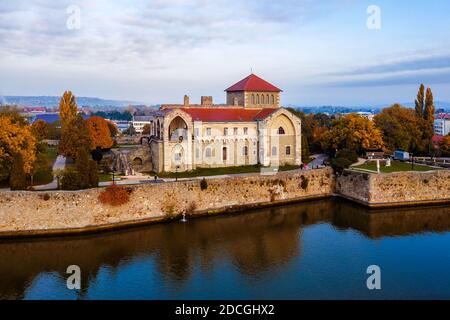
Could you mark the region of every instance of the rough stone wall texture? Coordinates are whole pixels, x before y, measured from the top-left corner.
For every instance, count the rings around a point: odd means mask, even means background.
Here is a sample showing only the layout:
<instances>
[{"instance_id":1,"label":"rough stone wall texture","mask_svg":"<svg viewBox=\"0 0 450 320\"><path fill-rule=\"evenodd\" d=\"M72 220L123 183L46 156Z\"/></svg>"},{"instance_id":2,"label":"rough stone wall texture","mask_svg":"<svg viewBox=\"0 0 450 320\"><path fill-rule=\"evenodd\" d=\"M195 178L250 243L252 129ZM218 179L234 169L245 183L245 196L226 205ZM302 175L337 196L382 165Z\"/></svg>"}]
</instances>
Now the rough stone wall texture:
<instances>
[{"instance_id":1,"label":"rough stone wall texture","mask_svg":"<svg viewBox=\"0 0 450 320\"><path fill-rule=\"evenodd\" d=\"M336 185L337 192L347 197L352 198L370 204L383 204L409 202L418 202L444 200L450 200L450 171L438 170L439 171L421 172L400 172L385 174L377 174L359 173L346 171L342 176L338 177Z\"/></svg>"},{"instance_id":2,"label":"rough stone wall texture","mask_svg":"<svg viewBox=\"0 0 450 320\"><path fill-rule=\"evenodd\" d=\"M183 213L192 214L208 211L223 210L234 206L266 204L312 197L332 195L335 189L335 178L330 168L309 171L280 173L273 176L249 175L226 179L207 179L208 188L201 191L200 180L182 181L175 183L151 184L127 187L132 190L129 203L117 208L102 204L98 199L99 193L105 190L101 188L79 191L31 192L0 192L0 232L51 229L77 228L172 215Z\"/></svg>"}]
</instances>

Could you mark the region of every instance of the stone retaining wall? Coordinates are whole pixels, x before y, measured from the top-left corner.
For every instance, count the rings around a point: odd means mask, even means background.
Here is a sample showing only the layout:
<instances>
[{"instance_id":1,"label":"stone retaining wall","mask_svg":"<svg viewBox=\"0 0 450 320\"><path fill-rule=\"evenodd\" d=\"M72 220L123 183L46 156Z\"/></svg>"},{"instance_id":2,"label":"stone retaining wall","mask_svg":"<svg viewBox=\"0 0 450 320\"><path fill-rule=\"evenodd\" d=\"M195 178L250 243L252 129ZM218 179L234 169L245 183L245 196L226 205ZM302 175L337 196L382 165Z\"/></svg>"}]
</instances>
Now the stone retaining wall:
<instances>
[{"instance_id":1,"label":"stone retaining wall","mask_svg":"<svg viewBox=\"0 0 450 320\"><path fill-rule=\"evenodd\" d=\"M0 233L21 231L75 228L82 228L171 216L176 216L182 213L191 214L204 214L210 212L220 212L235 208L281 203L315 197L323 197L332 195L335 189L335 177L331 169L321 169L303 172L288 172L270 176L254 175L223 179L207 179L208 186L206 190L200 190L200 180L130 186L131 195L128 203L119 207L114 207L100 203L98 197L103 188L78 191L31 192L22 191L0 192Z\"/></svg>"},{"instance_id":2,"label":"stone retaining wall","mask_svg":"<svg viewBox=\"0 0 450 320\"><path fill-rule=\"evenodd\" d=\"M385 174L375 174L355 172L347 170L342 176L338 177L336 185L336 192L347 198L361 202L368 205L375 205L417 203L421 203L443 201L450 201L450 171L446 170L441 170L425 172L400 172Z\"/></svg>"}]
</instances>

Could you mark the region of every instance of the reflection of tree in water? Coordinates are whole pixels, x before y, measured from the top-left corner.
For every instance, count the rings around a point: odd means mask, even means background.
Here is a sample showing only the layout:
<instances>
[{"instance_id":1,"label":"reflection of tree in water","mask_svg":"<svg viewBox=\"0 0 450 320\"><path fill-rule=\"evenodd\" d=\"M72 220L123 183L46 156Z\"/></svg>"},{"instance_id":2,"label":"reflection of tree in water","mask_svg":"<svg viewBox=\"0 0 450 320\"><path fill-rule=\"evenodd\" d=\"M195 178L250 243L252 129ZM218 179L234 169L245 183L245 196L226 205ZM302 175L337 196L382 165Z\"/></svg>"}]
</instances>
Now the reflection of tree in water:
<instances>
[{"instance_id":1,"label":"reflection of tree in water","mask_svg":"<svg viewBox=\"0 0 450 320\"><path fill-rule=\"evenodd\" d=\"M232 262L238 272L251 277L282 272L285 265L295 257L301 254L301 227L326 222L343 229L352 228L371 238L406 235L424 232L442 232L450 230L450 207L418 208L395 209L371 211L345 201L331 199L275 208L262 209L241 215L231 215L191 220L186 223L177 222L169 224L156 225L143 228L88 237L12 242L0 242L0 298L22 298L25 291L41 272L57 272L63 280L66 276L67 265L75 264L80 266L82 271L82 290L78 294L79 299L85 297L89 290L89 285L97 280L99 271L103 268L108 268L112 274L119 271L121 266L131 262L137 257L147 256L154 259L157 269L163 280L176 285L181 285L190 278L196 267L205 273L224 260Z\"/></svg>"}]
</instances>

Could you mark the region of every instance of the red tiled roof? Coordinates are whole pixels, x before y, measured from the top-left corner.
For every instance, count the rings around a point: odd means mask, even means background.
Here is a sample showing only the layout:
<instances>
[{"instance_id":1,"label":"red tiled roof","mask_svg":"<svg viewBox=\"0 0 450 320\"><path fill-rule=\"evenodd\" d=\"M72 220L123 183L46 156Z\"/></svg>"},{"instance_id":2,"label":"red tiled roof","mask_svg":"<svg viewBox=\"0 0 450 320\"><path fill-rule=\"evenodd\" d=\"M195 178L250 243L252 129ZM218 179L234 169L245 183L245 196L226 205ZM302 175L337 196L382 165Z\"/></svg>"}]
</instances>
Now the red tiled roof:
<instances>
[{"instance_id":1,"label":"red tiled roof","mask_svg":"<svg viewBox=\"0 0 450 320\"><path fill-rule=\"evenodd\" d=\"M432 138L432 144L439 144L440 141L443 140L444 136L434 135Z\"/></svg>"},{"instance_id":2,"label":"red tiled roof","mask_svg":"<svg viewBox=\"0 0 450 320\"><path fill-rule=\"evenodd\" d=\"M253 74L252 74L247 77L233 85L224 91L230 92L243 91L249 91L270 92L281 92L282 90L276 87L268 82Z\"/></svg>"},{"instance_id":3,"label":"red tiled roof","mask_svg":"<svg viewBox=\"0 0 450 320\"><path fill-rule=\"evenodd\" d=\"M184 111L192 117L193 121L216 122L226 122L230 121L241 122L249 122L263 119L267 117L279 109L275 108L267 108L249 109L228 107L220 108L215 107L205 108L198 108L180 108L180 110Z\"/></svg>"}]
</instances>

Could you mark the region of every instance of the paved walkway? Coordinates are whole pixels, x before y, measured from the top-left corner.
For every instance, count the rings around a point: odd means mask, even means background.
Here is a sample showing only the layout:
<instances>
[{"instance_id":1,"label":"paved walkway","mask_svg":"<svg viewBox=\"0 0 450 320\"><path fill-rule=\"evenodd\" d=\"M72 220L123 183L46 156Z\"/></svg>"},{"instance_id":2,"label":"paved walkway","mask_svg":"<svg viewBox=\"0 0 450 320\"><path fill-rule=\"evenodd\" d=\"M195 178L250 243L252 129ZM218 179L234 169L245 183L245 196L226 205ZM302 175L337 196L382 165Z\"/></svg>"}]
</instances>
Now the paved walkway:
<instances>
[{"instance_id":1,"label":"paved walkway","mask_svg":"<svg viewBox=\"0 0 450 320\"><path fill-rule=\"evenodd\" d=\"M62 155L58 155L53 166L53 173L54 173L58 170L63 170L65 167L66 162L66 158ZM52 182L48 184L36 186L34 186L35 191L36 190L53 190L57 189L57 180L55 175L54 178Z\"/></svg>"}]
</instances>

